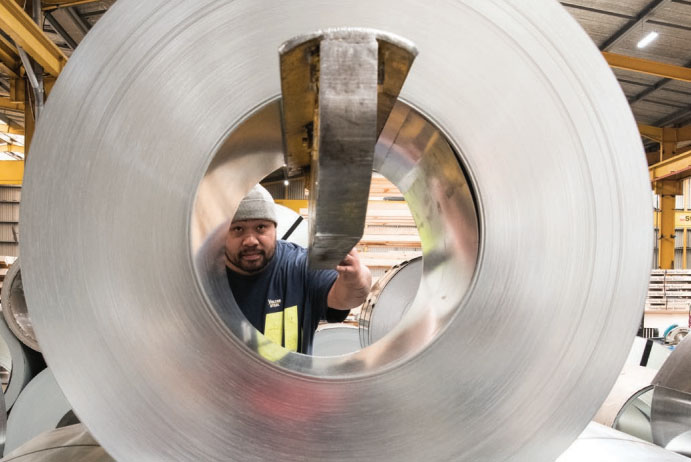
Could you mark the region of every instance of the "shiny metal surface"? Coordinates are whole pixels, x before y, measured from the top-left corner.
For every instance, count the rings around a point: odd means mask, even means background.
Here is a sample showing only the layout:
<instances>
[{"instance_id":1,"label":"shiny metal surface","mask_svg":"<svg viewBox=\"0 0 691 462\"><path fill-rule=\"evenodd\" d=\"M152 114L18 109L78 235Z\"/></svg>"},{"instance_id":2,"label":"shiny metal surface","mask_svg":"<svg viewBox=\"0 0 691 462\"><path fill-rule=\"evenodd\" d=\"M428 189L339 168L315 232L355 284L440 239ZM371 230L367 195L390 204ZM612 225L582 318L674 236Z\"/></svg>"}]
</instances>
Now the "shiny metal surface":
<instances>
[{"instance_id":1,"label":"shiny metal surface","mask_svg":"<svg viewBox=\"0 0 691 462\"><path fill-rule=\"evenodd\" d=\"M415 47L404 40L381 31L350 27L327 30L292 38L279 47L282 97L283 132L287 167L291 173L303 169L309 172L310 182L309 207L310 211L309 266L315 269L334 269L361 239L364 229L375 145L398 95L416 53Z\"/></svg>"},{"instance_id":2,"label":"shiny metal surface","mask_svg":"<svg viewBox=\"0 0 691 462\"><path fill-rule=\"evenodd\" d=\"M691 430L691 367L691 338L686 337L675 348L661 368L653 381L655 387L653 393L651 422L654 442L663 447L667 446L674 439Z\"/></svg>"},{"instance_id":3,"label":"shiny metal surface","mask_svg":"<svg viewBox=\"0 0 691 462\"><path fill-rule=\"evenodd\" d=\"M381 278L374 285L361 309L359 319L358 317L360 343L363 348L379 340L391 331L400 321L415 299L423 272L423 262L421 256L394 266Z\"/></svg>"},{"instance_id":4,"label":"shiny metal surface","mask_svg":"<svg viewBox=\"0 0 691 462\"><path fill-rule=\"evenodd\" d=\"M39 353L29 348L17 339L15 335L9 328L4 316L0 316L0 336L6 345L10 358L9 365L10 375L8 384L4 392L5 405L7 410L11 409L20 393L33 377L45 367L45 363Z\"/></svg>"},{"instance_id":5,"label":"shiny metal surface","mask_svg":"<svg viewBox=\"0 0 691 462\"><path fill-rule=\"evenodd\" d=\"M651 423L652 405L653 391L654 387L652 385L642 389L631 397L622 407L611 426L616 430L620 431L652 443L653 439Z\"/></svg>"},{"instance_id":6,"label":"shiny metal surface","mask_svg":"<svg viewBox=\"0 0 691 462\"><path fill-rule=\"evenodd\" d=\"M5 445L6 436L7 414L7 410L5 405L5 401L4 394L0 394L0 454L3 454Z\"/></svg>"},{"instance_id":7,"label":"shiny metal surface","mask_svg":"<svg viewBox=\"0 0 691 462\"><path fill-rule=\"evenodd\" d=\"M15 403L7 421L5 452L9 453L40 434L57 428L64 416L71 411L71 406L64 396L52 373L49 369L45 369L35 377L34 377L20 394Z\"/></svg>"},{"instance_id":8,"label":"shiny metal surface","mask_svg":"<svg viewBox=\"0 0 691 462\"><path fill-rule=\"evenodd\" d=\"M558 458L555 462L680 462L689 461L685 457L642 440L597 423L591 423L572 445Z\"/></svg>"},{"instance_id":9,"label":"shiny metal surface","mask_svg":"<svg viewBox=\"0 0 691 462\"><path fill-rule=\"evenodd\" d=\"M680 434L674 438L666 445L666 449L691 458L691 430L685 432Z\"/></svg>"},{"instance_id":10,"label":"shiny metal surface","mask_svg":"<svg viewBox=\"0 0 691 462\"><path fill-rule=\"evenodd\" d=\"M343 355L360 350L359 330L356 326L341 324L331 324L322 326L316 331L314 338L313 352L314 356L334 356Z\"/></svg>"},{"instance_id":11,"label":"shiny metal surface","mask_svg":"<svg viewBox=\"0 0 691 462\"><path fill-rule=\"evenodd\" d=\"M11 266L6 275L3 283L0 301L2 302L2 313L9 328L22 343L34 350L40 352L40 347L36 339L26 302L22 282L20 265L20 261L18 258Z\"/></svg>"},{"instance_id":12,"label":"shiny metal surface","mask_svg":"<svg viewBox=\"0 0 691 462\"><path fill-rule=\"evenodd\" d=\"M115 462L91 435L83 424L74 425L43 433L20 447L2 457L1 462L83 462Z\"/></svg>"},{"instance_id":13,"label":"shiny metal surface","mask_svg":"<svg viewBox=\"0 0 691 462\"><path fill-rule=\"evenodd\" d=\"M432 8L418 1L304 1L120 0L98 23L72 57L53 90L34 141L23 188L22 227L23 280L37 336L59 384L85 424L117 460L249 460L552 461L580 433L610 389L640 321L650 265L651 224L649 185L638 132L619 87L599 52L558 3L550 1L445 1ZM280 85L276 47L291 37L316 30L349 25L389 31L413 40L421 51L400 95L408 103L384 131L376 152L388 161L383 171L405 194L421 233L425 266L418 296L401 323L380 341L350 356L323 358L261 349L263 339L243 318L219 274L211 240L214 227L194 231L194 190L201 199L206 176L225 180L215 185L232 191L228 217L248 188L281 164L280 118L275 132L260 123L236 152L224 150L226 137L254 114L276 111ZM438 126L454 150L437 152ZM54 262L74 268L66 275ZM122 156L123 139L128 140L128 155ZM462 163L473 186L465 184ZM278 134L278 151L269 149Z\"/></svg>"},{"instance_id":14,"label":"shiny metal surface","mask_svg":"<svg viewBox=\"0 0 691 462\"><path fill-rule=\"evenodd\" d=\"M658 371L644 367L635 365L625 365L620 374L612 389L602 405L594 417L593 421L607 426L612 427L616 419L620 412L633 396L638 394L641 390L649 388L653 379Z\"/></svg>"}]
</instances>

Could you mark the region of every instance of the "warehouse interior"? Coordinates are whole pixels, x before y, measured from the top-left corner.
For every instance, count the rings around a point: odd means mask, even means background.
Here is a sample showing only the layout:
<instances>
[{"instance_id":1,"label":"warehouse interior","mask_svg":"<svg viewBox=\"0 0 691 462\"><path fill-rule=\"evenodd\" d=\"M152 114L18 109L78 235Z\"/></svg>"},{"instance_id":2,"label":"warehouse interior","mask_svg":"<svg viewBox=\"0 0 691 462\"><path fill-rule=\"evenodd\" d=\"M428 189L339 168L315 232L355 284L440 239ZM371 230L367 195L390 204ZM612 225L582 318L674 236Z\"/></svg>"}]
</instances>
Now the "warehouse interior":
<instances>
[{"instance_id":1,"label":"warehouse interior","mask_svg":"<svg viewBox=\"0 0 691 462\"><path fill-rule=\"evenodd\" d=\"M0 376L4 393L0 415L0 461L299 460L375 460L600 461L683 461L691 457L691 326L691 0L532 0L528 2L457 0L433 6L414 1L272 1L0 0ZM278 334L251 321L227 284L233 270L229 225L255 183L261 184L275 202L275 237L306 250L309 271L330 271L344 281L350 264L369 275L367 295L336 320L323 315L306 351L288 336L290 307L282 312Z\"/></svg>"}]
</instances>

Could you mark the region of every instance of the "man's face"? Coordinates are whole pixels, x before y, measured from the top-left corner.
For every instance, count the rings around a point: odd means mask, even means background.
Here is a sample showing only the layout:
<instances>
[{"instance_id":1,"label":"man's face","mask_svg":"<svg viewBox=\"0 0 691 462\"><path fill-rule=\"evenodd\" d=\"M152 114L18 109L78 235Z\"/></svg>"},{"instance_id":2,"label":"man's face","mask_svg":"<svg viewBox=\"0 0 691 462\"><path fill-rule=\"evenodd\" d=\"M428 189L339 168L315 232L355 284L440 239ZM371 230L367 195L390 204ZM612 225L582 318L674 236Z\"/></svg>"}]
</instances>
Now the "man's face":
<instances>
[{"instance_id":1,"label":"man's face","mask_svg":"<svg viewBox=\"0 0 691 462\"><path fill-rule=\"evenodd\" d=\"M225 245L226 265L240 274L250 275L262 271L274 256L276 243L276 226L271 220L246 220L234 222L230 226Z\"/></svg>"}]
</instances>

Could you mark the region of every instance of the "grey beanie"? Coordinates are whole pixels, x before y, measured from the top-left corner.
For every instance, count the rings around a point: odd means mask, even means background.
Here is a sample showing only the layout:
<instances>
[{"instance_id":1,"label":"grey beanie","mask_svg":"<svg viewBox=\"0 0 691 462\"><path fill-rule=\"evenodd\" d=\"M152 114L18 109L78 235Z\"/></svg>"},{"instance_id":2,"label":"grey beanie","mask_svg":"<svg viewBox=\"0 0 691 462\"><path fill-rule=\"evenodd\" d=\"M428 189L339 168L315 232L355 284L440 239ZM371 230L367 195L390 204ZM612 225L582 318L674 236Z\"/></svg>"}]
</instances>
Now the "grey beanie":
<instances>
[{"instance_id":1,"label":"grey beanie","mask_svg":"<svg viewBox=\"0 0 691 462\"><path fill-rule=\"evenodd\" d=\"M268 191L258 183L243 199L240 203L234 217L233 216L232 222L247 220L265 219L277 223L277 219L275 209L275 205L272 197Z\"/></svg>"}]
</instances>

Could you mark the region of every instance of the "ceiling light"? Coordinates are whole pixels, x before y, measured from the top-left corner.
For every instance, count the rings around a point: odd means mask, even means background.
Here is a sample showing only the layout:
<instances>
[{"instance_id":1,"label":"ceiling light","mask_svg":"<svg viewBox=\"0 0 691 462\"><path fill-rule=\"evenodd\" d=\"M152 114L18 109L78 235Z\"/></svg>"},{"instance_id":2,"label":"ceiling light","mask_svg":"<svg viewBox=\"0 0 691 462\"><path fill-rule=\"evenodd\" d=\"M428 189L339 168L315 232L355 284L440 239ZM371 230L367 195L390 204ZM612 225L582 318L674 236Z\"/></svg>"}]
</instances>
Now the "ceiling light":
<instances>
[{"instance_id":1,"label":"ceiling light","mask_svg":"<svg viewBox=\"0 0 691 462\"><path fill-rule=\"evenodd\" d=\"M289 186L289 180L284 180L284 184L285 186Z\"/></svg>"},{"instance_id":2,"label":"ceiling light","mask_svg":"<svg viewBox=\"0 0 691 462\"><path fill-rule=\"evenodd\" d=\"M639 41L637 45L638 48L644 48L657 38L659 34L657 33L658 32L652 31Z\"/></svg>"}]
</instances>

